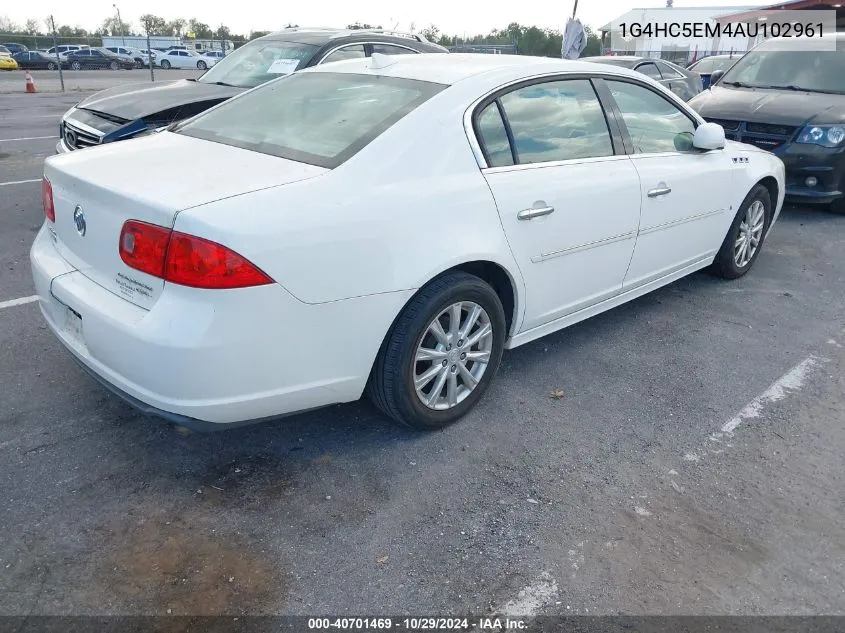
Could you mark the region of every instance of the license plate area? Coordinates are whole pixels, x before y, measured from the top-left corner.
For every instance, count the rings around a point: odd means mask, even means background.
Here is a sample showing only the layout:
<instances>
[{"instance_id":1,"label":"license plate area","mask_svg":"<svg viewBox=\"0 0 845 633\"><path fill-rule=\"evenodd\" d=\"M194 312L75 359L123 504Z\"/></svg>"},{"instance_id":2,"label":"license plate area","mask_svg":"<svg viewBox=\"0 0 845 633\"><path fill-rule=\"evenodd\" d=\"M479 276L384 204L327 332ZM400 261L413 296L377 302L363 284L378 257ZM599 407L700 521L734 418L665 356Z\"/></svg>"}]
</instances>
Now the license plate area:
<instances>
[{"instance_id":1,"label":"license plate area","mask_svg":"<svg viewBox=\"0 0 845 633\"><path fill-rule=\"evenodd\" d=\"M79 346L84 347L83 321L81 315L70 307L65 306L65 314L64 331L70 340Z\"/></svg>"}]
</instances>

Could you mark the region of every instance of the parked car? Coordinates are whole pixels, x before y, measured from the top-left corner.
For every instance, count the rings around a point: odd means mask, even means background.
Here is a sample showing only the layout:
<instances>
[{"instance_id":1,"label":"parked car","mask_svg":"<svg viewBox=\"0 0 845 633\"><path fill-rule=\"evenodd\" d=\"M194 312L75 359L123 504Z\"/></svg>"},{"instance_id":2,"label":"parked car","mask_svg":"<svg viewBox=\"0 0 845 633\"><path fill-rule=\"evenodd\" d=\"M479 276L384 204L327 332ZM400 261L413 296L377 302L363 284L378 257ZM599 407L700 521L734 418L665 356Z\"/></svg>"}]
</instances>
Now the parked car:
<instances>
[{"instance_id":1,"label":"parked car","mask_svg":"<svg viewBox=\"0 0 845 633\"><path fill-rule=\"evenodd\" d=\"M15 59L9 54L5 54L0 50L0 70L17 70L19 66Z\"/></svg>"},{"instance_id":2,"label":"parked car","mask_svg":"<svg viewBox=\"0 0 845 633\"><path fill-rule=\"evenodd\" d=\"M723 74L717 70L713 75L713 85L689 103L706 119L722 125L728 138L745 142L774 153L786 164L787 198L795 203L827 205L833 211L845 214L845 34L834 35L836 51L802 50L801 44L783 39L766 41L751 50Z\"/></svg>"},{"instance_id":3,"label":"parked car","mask_svg":"<svg viewBox=\"0 0 845 633\"><path fill-rule=\"evenodd\" d=\"M719 71L723 72L727 70L741 57L737 55L714 55L703 58L692 64L688 68L689 71L697 74L701 77L703 89L708 89L711 83L712 72Z\"/></svg>"},{"instance_id":4,"label":"parked car","mask_svg":"<svg viewBox=\"0 0 845 633\"><path fill-rule=\"evenodd\" d=\"M131 69L136 67L136 63L134 59L119 56L104 48L88 48L70 52L67 59L71 69L76 70L81 70L87 68L108 68L112 70L125 69Z\"/></svg>"},{"instance_id":5,"label":"parked car","mask_svg":"<svg viewBox=\"0 0 845 633\"><path fill-rule=\"evenodd\" d=\"M627 68L640 72L660 83L686 101L702 91L702 81L697 75L670 62L664 60L630 56L598 56L582 58L586 61L609 64Z\"/></svg>"},{"instance_id":6,"label":"parked car","mask_svg":"<svg viewBox=\"0 0 845 633\"><path fill-rule=\"evenodd\" d=\"M206 61L209 67L213 66L225 57L224 51L205 51L201 53L201 57Z\"/></svg>"},{"instance_id":7,"label":"parked car","mask_svg":"<svg viewBox=\"0 0 845 633\"><path fill-rule=\"evenodd\" d=\"M437 429L456 421L476 405L495 375L503 352L629 301L704 267L730 279L750 271L781 208L784 186L783 162L752 146L726 142L721 126L706 123L681 100L646 77L626 69L566 60L482 54L377 56L318 66L263 85L200 115L145 138L47 159L42 190L46 219L32 246L31 263L39 304L50 328L78 361L107 386L143 410L186 425L219 427L357 399L365 392L386 415L419 429Z\"/></svg>"},{"instance_id":8,"label":"parked car","mask_svg":"<svg viewBox=\"0 0 845 633\"><path fill-rule=\"evenodd\" d=\"M63 60L66 60L69 53L74 52L80 50L89 48L89 45L66 44L68 45L61 45L47 49L46 53L49 55L55 55L57 51L59 55Z\"/></svg>"},{"instance_id":9,"label":"parked car","mask_svg":"<svg viewBox=\"0 0 845 633\"><path fill-rule=\"evenodd\" d=\"M25 45L17 43L6 43L2 45L6 49L13 55L24 52L27 52L29 49Z\"/></svg>"},{"instance_id":10,"label":"parked car","mask_svg":"<svg viewBox=\"0 0 845 633\"><path fill-rule=\"evenodd\" d=\"M149 55L144 53L139 49L128 47L117 46L115 47L104 47L109 51L123 58L132 60L137 68L149 66Z\"/></svg>"},{"instance_id":11,"label":"parked car","mask_svg":"<svg viewBox=\"0 0 845 633\"><path fill-rule=\"evenodd\" d=\"M374 52L393 54L429 52L445 53L446 49L427 41L420 36L381 31L291 28L252 41L232 52L198 79L116 87L86 98L64 114L57 153L128 138L194 115L262 83L302 68L349 58L368 57Z\"/></svg>"},{"instance_id":12,"label":"parked car","mask_svg":"<svg viewBox=\"0 0 845 633\"><path fill-rule=\"evenodd\" d=\"M59 64L54 56L50 56L39 51L30 51L17 54L13 56L21 69L39 69L56 70ZM62 61L62 67L68 65Z\"/></svg>"},{"instance_id":13,"label":"parked car","mask_svg":"<svg viewBox=\"0 0 845 633\"><path fill-rule=\"evenodd\" d=\"M204 70L208 68L208 61L201 58L199 54L194 51L188 50L173 49L165 52L158 56L156 61L159 66L164 69L176 68L177 69L197 69Z\"/></svg>"}]
</instances>

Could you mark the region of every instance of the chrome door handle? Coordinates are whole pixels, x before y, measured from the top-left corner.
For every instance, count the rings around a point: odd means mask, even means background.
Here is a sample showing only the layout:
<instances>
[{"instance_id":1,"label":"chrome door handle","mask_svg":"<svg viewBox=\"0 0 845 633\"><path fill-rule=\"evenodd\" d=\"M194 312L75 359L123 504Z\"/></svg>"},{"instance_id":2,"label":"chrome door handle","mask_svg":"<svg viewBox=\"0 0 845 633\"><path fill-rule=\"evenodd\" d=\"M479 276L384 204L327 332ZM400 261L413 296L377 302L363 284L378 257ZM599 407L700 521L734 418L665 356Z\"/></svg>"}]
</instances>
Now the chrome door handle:
<instances>
[{"instance_id":1,"label":"chrome door handle","mask_svg":"<svg viewBox=\"0 0 845 633\"><path fill-rule=\"evenodd\" d=\"M671 188L667 187L659 187L648 191L647 195L651 198L657 197L671 193Z\"/></svg>"},{"instance_id":2,"label":"chrome door handle","mask_svg":"<svg viewBox=\"0 0 845 633\"><path fill-rule=\"evenodd\" d=\"M549 206L545 207L524 209L518 212L517 216L518 220L527 220L548 215L554 212L554 207Z\"/></svg>"}]
</instances>

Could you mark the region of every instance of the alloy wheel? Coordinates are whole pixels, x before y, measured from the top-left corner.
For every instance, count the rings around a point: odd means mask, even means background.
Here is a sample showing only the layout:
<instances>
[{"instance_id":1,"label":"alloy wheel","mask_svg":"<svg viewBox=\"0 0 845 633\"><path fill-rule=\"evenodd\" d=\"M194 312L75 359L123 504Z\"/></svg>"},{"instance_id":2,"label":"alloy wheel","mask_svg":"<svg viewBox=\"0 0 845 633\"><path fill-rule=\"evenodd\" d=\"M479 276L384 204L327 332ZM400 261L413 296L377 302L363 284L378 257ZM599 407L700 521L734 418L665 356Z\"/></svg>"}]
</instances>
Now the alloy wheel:
<instances>
[{"instance_id":1,"label":"alloy wheel","mask_svg":"<svg viewBox=\"0 0 845 633\"><path fill-rule=\"evenodd\" d=\"M441 311L430 323L419 340L414 359L413 380L417 396L426 407L438 410L449 409L457 405L468 397L480 382L489 364L493 347L493 328L489 315L480 305L470 301L462 301L453 304Z\"/></svg>"},{"instance_id":2,"label":"alloy wheel","mask_svg":"<svg viewBox=\"0 0 845 633\"><path fill-rule=\"evenodd\" d=\"M756 200L750 204L740 225L734 245L734 260L738 268L745 268L753 258L759 247L765 224L765 207L762 201Z\"/></svg>"}]
</instances>

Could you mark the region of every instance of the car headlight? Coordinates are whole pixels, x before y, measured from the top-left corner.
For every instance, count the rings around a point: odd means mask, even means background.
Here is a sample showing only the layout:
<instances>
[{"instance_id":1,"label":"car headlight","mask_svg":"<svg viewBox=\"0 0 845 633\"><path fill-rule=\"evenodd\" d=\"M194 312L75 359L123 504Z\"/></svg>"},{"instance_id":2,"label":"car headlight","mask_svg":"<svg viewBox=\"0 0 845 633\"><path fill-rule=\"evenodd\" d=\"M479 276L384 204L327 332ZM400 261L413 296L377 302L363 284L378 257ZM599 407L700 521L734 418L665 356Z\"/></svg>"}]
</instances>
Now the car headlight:
<instances>
[{"instance_id":1,"label":"car headlight","mask_svg":"<svg viewBox=\"0 0 845 633\"><path fill-rule=\"evenodd\" d=\"M820 126L808 126L804 128L798 136L797 143L806 144L814 144L824 147L833 148L841 146L845 140L845 127L837 125L822 125Z\"/></svg>"}]
</instances>

